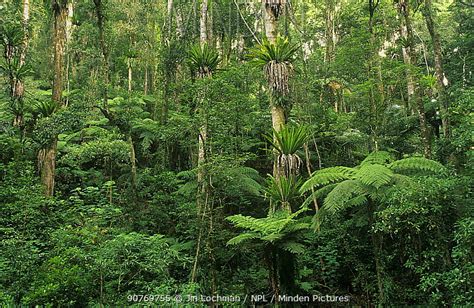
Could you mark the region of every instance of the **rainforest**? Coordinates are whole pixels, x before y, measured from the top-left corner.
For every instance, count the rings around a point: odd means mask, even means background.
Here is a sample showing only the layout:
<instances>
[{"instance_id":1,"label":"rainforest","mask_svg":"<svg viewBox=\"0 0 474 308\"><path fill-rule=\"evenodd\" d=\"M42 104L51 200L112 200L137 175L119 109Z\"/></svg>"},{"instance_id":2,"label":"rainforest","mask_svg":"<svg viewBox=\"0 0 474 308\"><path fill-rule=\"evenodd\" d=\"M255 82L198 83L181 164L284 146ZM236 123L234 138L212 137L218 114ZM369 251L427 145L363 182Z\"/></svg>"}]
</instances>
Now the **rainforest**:
<instances>
[{"instance_id":1,"label":"rainforest","mask_svg":"<svg viewBox=\"0 0 474 308\"><path fill-rule=\"evenodd\" d=\"M474 3L470 0L0 0L0 306L5 307L272 307L396 307L400 306L465 307L474 304L474 211L473 207L474 119Z\"/></svg>"}]
</instances>

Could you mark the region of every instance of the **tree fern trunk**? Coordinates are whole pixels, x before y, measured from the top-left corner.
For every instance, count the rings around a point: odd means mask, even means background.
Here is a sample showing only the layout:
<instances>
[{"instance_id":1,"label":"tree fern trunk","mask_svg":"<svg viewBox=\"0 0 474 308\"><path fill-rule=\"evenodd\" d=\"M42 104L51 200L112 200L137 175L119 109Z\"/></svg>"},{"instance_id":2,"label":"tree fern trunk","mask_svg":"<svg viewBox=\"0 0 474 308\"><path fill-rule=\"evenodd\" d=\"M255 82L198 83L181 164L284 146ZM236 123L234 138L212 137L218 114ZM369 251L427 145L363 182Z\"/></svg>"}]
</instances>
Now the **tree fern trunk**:
<instances>
[{"instance_id":1,"label":"tree fern trunk","mask_svg":"<svg viewBox=\"0 0 474 308\"><path fill-rule=\"evenodd\" d=\"M369 199L368 201L369 221L369 230L371 234L372 245L374 254L376 275L377 279L378 297L378 305L384 305L386 300L385 298L384 285L383 277L384 273L383 263L381 259L381 249L382 243L380 235L376 234L373 228L375 220L374 216L376 209L373 201Z\"/></svg>"}]
</instances>

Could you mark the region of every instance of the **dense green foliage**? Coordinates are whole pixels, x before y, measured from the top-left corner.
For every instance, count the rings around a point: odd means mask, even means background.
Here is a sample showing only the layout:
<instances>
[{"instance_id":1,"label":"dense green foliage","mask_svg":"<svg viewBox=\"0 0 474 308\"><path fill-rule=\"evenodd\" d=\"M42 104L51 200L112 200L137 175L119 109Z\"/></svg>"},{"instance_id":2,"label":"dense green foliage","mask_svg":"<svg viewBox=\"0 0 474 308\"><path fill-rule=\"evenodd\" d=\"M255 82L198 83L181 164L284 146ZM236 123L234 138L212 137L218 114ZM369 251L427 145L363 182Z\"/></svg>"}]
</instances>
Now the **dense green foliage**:
<instances>
[{"instance_id":1,"label":"dense green foliage","mask_svg":"<svg viewBox=\"0 0 474 308\"><path fill-rule=\"evenodd\" d=\"M399 1L289 1L285 9L267 0L278 13L278 36L273 43L266 40L261 1L208 0L208 43L200 43L200 1L124 1L118 0L60 1L71 4L65 23L67 38L64 51L62 100L53 101L54 40L57 1L29 1L29 22L24 22L24 1L0 0L0 237L0 307L9 305L79 307L133 305L136 295L162 296L154 304L175 303L176 296L231 295L256 302L250 295L289 295L348 296L351 306L468 306L474 302L473 116L474 102L474 10L468 2L434 1L431 5L440 40L445 82L443 89L437 80L435 48L424 16L429 1L409 1L414 42L400 36ZM45 196L41 164L47 147L55 151L54 196ZM272 126L271 107L283 106L287 123L277 131ZM425 114L431 157L427 157L419 116L421 109ZM408 73L414 75L416 100L407 99ZM404 60L402 48L414 51L410 64ZM450 133L443 133L445 107ZM200 300L192 304L205 306L209 303ZM332 28L334 48L329 45Z\"/></svg>"}]
</instances>

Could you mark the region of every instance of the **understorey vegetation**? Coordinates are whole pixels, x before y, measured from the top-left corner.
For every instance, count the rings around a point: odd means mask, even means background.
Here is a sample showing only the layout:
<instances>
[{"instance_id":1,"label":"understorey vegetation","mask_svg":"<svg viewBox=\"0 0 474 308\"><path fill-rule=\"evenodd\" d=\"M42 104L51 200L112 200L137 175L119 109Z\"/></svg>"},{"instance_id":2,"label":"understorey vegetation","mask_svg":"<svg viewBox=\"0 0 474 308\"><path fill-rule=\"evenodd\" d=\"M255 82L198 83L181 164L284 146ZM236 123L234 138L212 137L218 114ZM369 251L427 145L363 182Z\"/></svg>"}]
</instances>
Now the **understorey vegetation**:
<instances>
[{"instance_id":1,"label":"understorey vegetation","mask_svg":"<svg viewBox=\"0 0 474 308\"><path fill-rule=\"evenodd\" d=\"M474 88L474 7L467 1L401 0L250 0L165 0L161 1L129 0L0 0L0 306L105 307L142 305L171 306L223 306L278 305L282 307L315 306L409 306L464 307L474 303L473 128Z\"/></svg>"}]
</instances>

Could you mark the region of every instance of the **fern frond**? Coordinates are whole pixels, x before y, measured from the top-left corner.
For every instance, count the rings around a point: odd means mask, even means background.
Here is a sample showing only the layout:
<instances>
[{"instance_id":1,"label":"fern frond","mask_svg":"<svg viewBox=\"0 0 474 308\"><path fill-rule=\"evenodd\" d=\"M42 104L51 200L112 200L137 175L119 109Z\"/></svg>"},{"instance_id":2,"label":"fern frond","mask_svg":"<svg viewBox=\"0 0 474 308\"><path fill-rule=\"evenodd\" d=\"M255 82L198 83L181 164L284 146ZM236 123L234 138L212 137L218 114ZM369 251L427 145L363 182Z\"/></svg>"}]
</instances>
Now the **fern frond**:
<instances>
[{"instance_id":1,"label":"fern frond","mask_svg":"<svg viewBox=\"0 0 474 308\"><path fill-rule=\"evenodd\" d=\"M231 222L237 227L263 233L266 229L266 225L264 221L262 221L266 218L262 219L258 219L250 216L244 216L240 214L236 215L235 215L227 217L226 220L230 221Z\"/></svg>"},{"instance_id":2,"label":"fern frond","mask_svg":"<svg viewBox=\"0 0 474 308\"><path fill-rule=\"evenodd\" d=\"M266 235L261 238L264 242L265 241L272 243L282 239L284 235L285 234L277 233L273 233Z\"/></svg>"},{"instance_id":3,"label":"fern frond","mask_svg":"<svg viewBox=\"0 0 474 308\"><path fill-rule=\"evenodd\" d=\"M313 187L313 188L326 185L345 180L352 179L356 171L352 168L339 166L337 167L333 167L324 169L313 173L312 177L303 184L300 189L300 193L304 193L309 190Z\"/></svg>"},{"instance_id":4,"label":"fern frond","mask_svg":"<svg viewBox=\"0 0 474 308\"><path fill-rule=\"evenodd\" d=\"M300 254L305 252L306 250L305 246L299 243L295 242L288 242L281 244L279 247L293 254Z\"/></svg>"},{"instance_id":5,"label":"fern frond","mask_svg":"<svg viewBox=\"0 0 474 308\"><path fill-rule=\"evenodd\" d=\"M326 196L332 189L338 185L336 184L329 184L313 192L306 198L301 207L306 207L311 203L313 202L314 198L319 199Z\"/></svg>"},{"instance_id":6,"label":"fern frond","mask_svg":"<svg viewBox=\"0 0 474 308\"><path fill-rule=\"evenodd\" d=\"M345 180L337 185L327 196L324 202L324 208L328 211L332 213L338 212L344 208L354 196L356 196L367 193L361 185L359 181L355 180Z\"/></svg>"},{"instance_id":7,"label":"fern frond","mask_svg":"<svg viewBox=\"0 0 474 308\"><path fill-rule=\"evenodd\" d=\"M349 207L355 207L360 206L364 204L368 201L366 195L359 195L347 201L346 205L347 209Z\"/></svg>"},{"instance_id":8,"label":"fern frond","mask_svg":"<svg viewBox=\"0 0 474 308\"><path fill-rule=\"evenodd\" d=\"M302 230L307 229L310 227L310 224L305 222L296 222L291 224L290 224L287 226L285 231L289 233L290 233Z\"/></svg>"},{"instance_id":9,"label":"fern frond","mask_svg":"<svg viewBox=\"0 0 474 308\"><path fill-rule=\"evenodd\" d=\"M259 236L257 233L253 232L246 232L248 233L243 233L231 239L227 242L227 245L237 245L242 243L242 242L259 238Z\"/></svg>"},{"instance_id":10,"label":"fern frond","mask_svg":"<svg viewBox=\"0 0 474 308\"><path fill-rule=\"evenodd\" d=\"M392 170L384 166L377 164L365 164L357 171L356 178L358 179L365 185L374 187L377 189L385 185L389 184L392 178L393 174Z\"/></svg>"},{"instance_id":11,"label":"fern frond","mask_svg":"<svg viewBox=\"0 0 474 308\"><path fill-rule=\"evenodd\" d=\"M440 173L445 171L445 167L441 164L435 161L421 157L411 157L396 161L387 166L392 170L397 172L410 171L423 171L427 172Z\"/></svg>"}]
</instances>

